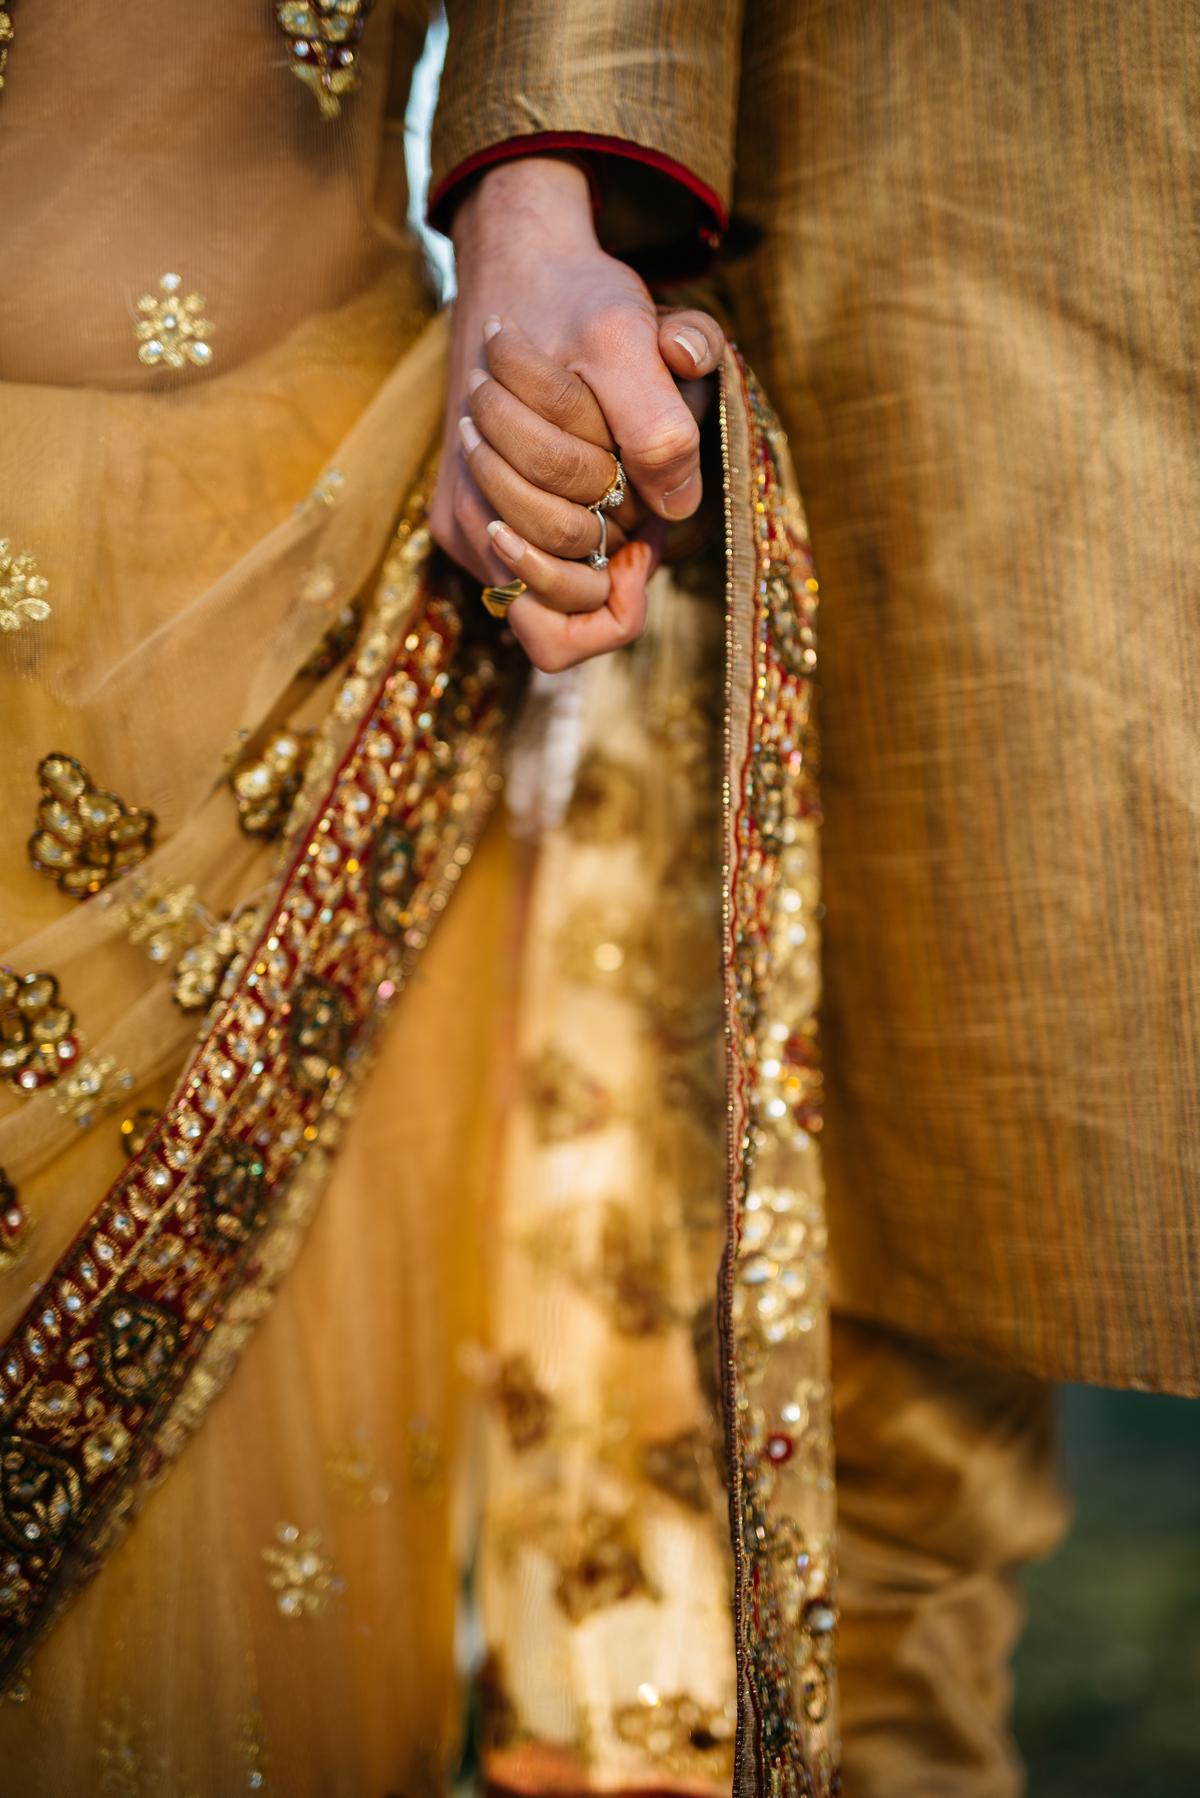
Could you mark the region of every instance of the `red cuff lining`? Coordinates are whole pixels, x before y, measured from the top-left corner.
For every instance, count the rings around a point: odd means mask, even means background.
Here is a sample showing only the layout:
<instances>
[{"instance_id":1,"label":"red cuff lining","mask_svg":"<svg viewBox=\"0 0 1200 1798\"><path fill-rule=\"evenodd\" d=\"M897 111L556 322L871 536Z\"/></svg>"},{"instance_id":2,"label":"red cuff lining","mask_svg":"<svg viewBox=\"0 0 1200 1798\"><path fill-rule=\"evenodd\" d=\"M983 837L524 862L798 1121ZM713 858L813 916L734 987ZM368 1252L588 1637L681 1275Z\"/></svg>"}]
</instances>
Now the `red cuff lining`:
<instances>
[{"instance_id":1,"label":"red cuff lining","mask_svg":"<svg viewBox=\"0 0 1200 1798\"><path fill-rule=\"evenodd\" d=\"M439 222L439 214L454 189L460 184L483 169L519 156L554 150L575 150L619 156L649 165L684 185L713 216L716 234L722 233L728 225L728 214L719 196L688 168L660 151L623 139L582 132L550 131L514 138L486 148L465 159L440 182L429 199L427 215L430 225L445 232L448 225Z\"/></svg>"}]
</instances>

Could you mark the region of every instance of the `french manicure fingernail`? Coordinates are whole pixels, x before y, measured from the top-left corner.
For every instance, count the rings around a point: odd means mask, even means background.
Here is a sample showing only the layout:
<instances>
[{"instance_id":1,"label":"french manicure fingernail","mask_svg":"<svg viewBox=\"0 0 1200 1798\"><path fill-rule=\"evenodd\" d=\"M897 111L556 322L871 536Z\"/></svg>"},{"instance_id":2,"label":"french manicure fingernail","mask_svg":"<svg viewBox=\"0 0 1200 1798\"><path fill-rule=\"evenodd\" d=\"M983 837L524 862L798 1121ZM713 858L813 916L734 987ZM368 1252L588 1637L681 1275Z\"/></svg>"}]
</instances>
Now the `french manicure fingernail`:
<instances>
[{"instance_id":1,"label":"french manicure fingernail","mask_svg":"<svg viewBox=\"0 0 1200 1798\"><path fill-rule=\"evenodd\" d=\"M497 315L489 315L483 322L482 331L485 341L490 341L502 328L502 321Z\"/></svg>"},{"instance_id":2,"label":"french manicure fingernail","mask_svg":"<svg viewBox=\"0 0 1200 1798\"><path fill-rule=\"evenodd\" d=\"M485 371L474 367L469 372L466 378L466 384L469 391L473 393L476 389L487 381L488 377Z\"/></svg>"},{"instance_id":3,"label":"french manicure fingernail","mask_svg":"<svg viewBox=\"0 0 1200 1798\"><path fill-rule=\"evenodd\" d=\"M707 344L699 332L685 327L673 335L673 341L681 346L690 356L697 367L705 360L708 348Z\"/></svg>"},{"instance_id":4,"label":"french manicure fingernail","mask_svg":"<svg viewBox=\"0 0 1200 1798\"><path fill-rule=\"evenodd\" d=\"M481 434L470 417L465 416L460 418L458 426L461 439L469 455L475 452L482 442Z\"/></svg>"},{"instance_id":5,"label":"french manicure fingernail","mask_svg":"<svg viewBox=\"0 0 1200 1798\"><path fill-rule=\"evenodd\" d=\"M492 520L486 528L498 551L510 562L517 562L525 555L526 543L508 525L499 520Z\"/></svg>"}]
</instances>

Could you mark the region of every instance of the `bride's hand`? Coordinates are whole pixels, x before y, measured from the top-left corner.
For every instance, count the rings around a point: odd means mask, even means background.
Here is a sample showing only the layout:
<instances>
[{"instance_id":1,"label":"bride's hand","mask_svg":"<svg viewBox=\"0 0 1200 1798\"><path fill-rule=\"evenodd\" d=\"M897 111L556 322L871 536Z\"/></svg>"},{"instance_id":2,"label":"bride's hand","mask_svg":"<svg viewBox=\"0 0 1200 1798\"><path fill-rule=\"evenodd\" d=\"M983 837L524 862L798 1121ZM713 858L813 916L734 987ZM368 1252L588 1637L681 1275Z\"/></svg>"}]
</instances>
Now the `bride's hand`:
<instances>
[{"instance_id":1,"label":"bride's hand","mask_svg":"<svg viewBox=\"0 0 1200 1798\"><path fill-rule=\"evenodd\" d=\"M610 486L615 474L615 448L599 405L585 381L538 351L513 321L492 319L484 326L486 371L476 368L467 379L469 414L461 418L458 432L471 475L494 516L487 527L493 550L528 589L510 608L509 623L536 667L553 672L636 640L645 623L645 583L657 562L667 525L650 514L630 486L620 507L606 509L608 567L597 570L586 559L603 544L603 527L593 507ZM684 383L697 384L717 367L724 342L720 328L706 313L679 310L661 315L658 350L667 367Z\"/></svg>"}]
</instances>

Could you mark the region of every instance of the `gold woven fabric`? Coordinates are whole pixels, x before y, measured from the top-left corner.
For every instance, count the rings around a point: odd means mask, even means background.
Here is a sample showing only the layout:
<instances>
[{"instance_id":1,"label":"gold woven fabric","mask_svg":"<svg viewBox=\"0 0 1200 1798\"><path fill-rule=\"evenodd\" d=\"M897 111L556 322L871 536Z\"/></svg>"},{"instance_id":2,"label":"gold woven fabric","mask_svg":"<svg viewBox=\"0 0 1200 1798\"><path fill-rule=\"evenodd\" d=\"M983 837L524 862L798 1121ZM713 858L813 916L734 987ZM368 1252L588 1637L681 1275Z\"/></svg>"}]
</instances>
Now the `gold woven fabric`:
<instances>
[{"instance_id":1,"label":"gold woven fabric","mask_svg":"<svg viewBox=\"0 0 1200 1798\"><path fill-rule=\"evenodd\" d=\"M1193 13L1159 0L1075 0L1023 11L938 0L768 0L747 10L715 0L605 6L512 0L502 8L451 7L450 71L495 142L548 127L617 136L670 154L733 199L734 227L719 273L741 340L792 434L822 579L830 1212L841 1306L1042 1375L1200 1391L1200 1247L1194 1193L1200 1157L1200 979L1193 950L1200 861L1197 565L1195 124L1200 42ZM711 89L693 70L741 68L736 163ZM481 146L452 97L437 135L438 177Z\"/></svg>"}]
</instances>

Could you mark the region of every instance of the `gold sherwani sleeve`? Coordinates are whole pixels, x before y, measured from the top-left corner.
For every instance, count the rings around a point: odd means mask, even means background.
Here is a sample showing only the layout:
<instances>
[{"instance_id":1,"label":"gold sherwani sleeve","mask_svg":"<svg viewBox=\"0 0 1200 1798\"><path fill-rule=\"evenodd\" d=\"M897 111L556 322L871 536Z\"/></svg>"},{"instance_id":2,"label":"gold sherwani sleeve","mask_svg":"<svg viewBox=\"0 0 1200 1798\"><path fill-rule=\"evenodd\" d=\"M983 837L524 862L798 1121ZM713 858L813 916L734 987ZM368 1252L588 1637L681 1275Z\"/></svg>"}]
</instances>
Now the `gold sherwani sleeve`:
<instances>
[{"instance_id":1,"label":"gold sherwani sleeve","mask_svg":"<svg viewBox=\"0 0 1200 1798\"><path fill-rule=\"evenodd\" d=\"M548 148L587 147L622 152L680 178L725 222L732 188L743 0L666 0L650 7L641 0L616 0L603 6L558 0L448 0L449 45L433 136L433 206L463 176L493 159L502 145L511 153L537 139Z\"/></svg>"}]
</instances>

